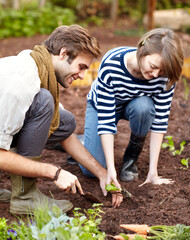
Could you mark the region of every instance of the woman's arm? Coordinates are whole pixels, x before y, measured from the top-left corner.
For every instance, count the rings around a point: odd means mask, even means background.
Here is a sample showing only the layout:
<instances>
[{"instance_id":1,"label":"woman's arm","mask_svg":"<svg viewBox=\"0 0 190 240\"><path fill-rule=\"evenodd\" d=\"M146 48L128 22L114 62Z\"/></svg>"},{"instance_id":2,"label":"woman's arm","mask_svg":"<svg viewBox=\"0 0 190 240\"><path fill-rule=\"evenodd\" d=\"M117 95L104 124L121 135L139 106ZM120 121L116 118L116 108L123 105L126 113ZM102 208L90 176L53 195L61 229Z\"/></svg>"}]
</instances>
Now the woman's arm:
<instances>
[{"instance_id":1,"label":"woman's arm","mask_svg":"<svg viewBox=\"0 0 190 240\"><path fill-rule=\"evenodd\" d=\"M101 137L101 140L104 153L106 161L107 169L107 179L106 184L110 184L113 182L117 188L121 189L121 187L117 179L117 175L115 167L114 158L114 135L112 134L103 134L99 137ZM123 198L121 194L119 193L115 193L117 194L112 193L112 204L115 206L119 206L123 200Z\"/></svg>"},{"instance_id":2,"label":"woman's arm","mask_svg":"<svg viewBox=\"0 0 190 240\"><path fill-rule=\"evenodd\" d=\"M112 180L113 181L115 185L119 188L120 188L120 185L117 180L117 176L115 167L114 158L114 135L112 134L102 134L101 136L101 140L104 153L106 161L107 167L107 172L108 170L107 177L107 185L108 183L110 184Z\"/></svg>"},{"instance_id":3,"label":"woman's arm","mask_svg":"<svg viewBox=\"0 0 190 240\"><path fill-rule=\"evenodd\" d=\"M163 178L158 176L158 169L157 171L159 157L161 146L164 134L162 133L151 132L150 135L150 157L149 170L146 181L142 184L139 186L141 186L147 183L160 184L169 184L174 182L170 179Z\"/></svg>"}]
</instances>

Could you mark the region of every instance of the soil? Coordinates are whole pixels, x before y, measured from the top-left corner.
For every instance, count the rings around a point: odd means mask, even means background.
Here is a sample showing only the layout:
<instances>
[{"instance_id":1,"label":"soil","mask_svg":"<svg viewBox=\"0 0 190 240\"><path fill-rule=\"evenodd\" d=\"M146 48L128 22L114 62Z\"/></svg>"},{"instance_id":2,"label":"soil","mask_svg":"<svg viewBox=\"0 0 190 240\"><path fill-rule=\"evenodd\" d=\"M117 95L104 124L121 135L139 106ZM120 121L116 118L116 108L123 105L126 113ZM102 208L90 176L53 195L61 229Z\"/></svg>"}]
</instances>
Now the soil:
<instances>
[{"instance_id":1,"label":"soil","mask_svg":"<svg viewBox=\"0 0 190 240\"><path fill-rule=\"evenodd\" d=\"M43 150L43 161L53 163L61 166L77 176L84 190L93 193L102 201L104 214L102 214L102 222L99 228L107 234L115 235L125 231L118 226L121 224L133 223L140 224L147 224L151 226L160 224L165 225L172 225L181 224L190 225L190 169L182 169L181 159L190 157L190 106L189 99L185 101L185 88L182 80L177 85L172 104L168 130L166 135L172 135L177 149L184 139L186 143L184 150L180 156L174 156L166 149L161 149L158 168L159 175L174 180L174 183L170 185L157 185L147 184L141 187L138 186L146 179L149 163L149 135L148 135L142 152L138 160L139 178L136 182L127 183L121 182L122 187L128 190L134 196L131 198L125 198L120 207L115 209L111 207L111 195L104 197L102 193L97 179L90 179L82 175L78 165L71 165L67 164L67 154L57 150ZM84 124L86 101L86 96L90 87L71 87L69 90L61 89L60 94L60 100L66 109L70 110L76 117L77 126L75 133L79 135L84 133ZM135 46L140 37L115 36L113 27L97 28L93 27L89 30L96 36L100 43L103 53L116 46L126 45L131 46ZM48 36L40 36L39 35L29 38L13 38L0 40L0 57L2 57L16 54L23 49L30 48L34 45L42 42ZM38 183L39 187L43 193L49 196L51 191L55 199L67 199L71 200L75 207L79 207L83 209L89 209L93 204L78 194L66 194L60 190L51 182L47 179L38 179ZM119 175L122 164L122 157L128 142L130 134L129 124L125 121L120 121L118 125L118 132L115 138L115 163L118 175ZM11 221L16 218L9 213L9 203L2 203L0 206L0 217L5 217ZM9 176L6 172L0 171L0 188L11 189ZM190 36L179 33L183 39L186 57L188 55L190 43ZM189 86L190 82L189 79L185 78ZM126 24L125 28L125 31L129 26Z\"/></svg>"}]
</instances>

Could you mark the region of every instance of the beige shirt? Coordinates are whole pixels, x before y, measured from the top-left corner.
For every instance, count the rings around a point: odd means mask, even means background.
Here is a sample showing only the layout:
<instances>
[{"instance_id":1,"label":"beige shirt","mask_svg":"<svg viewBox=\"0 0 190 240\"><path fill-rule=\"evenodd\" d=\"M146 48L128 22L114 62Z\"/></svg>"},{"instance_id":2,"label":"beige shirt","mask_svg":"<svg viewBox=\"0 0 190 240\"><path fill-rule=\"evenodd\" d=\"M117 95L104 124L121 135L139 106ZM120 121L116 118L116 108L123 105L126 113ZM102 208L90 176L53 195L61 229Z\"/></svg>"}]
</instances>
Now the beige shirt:
<instances>
[{"instance_id":1,"label":"beige shirt","mask_svg":"<svg viewBox=\"0 0 190 240\"><path fill-rule=\"evenodd\" d=\"M0 148L4 149L9 150L14 135L22 128L27 110L28 110L32 103L35 95L40 91L40 80L38 74L38 70L34 60L30 55L31 50L24 50L16 56L6 57L0 59L0 112Z\"/></svg>"}]
</instances>

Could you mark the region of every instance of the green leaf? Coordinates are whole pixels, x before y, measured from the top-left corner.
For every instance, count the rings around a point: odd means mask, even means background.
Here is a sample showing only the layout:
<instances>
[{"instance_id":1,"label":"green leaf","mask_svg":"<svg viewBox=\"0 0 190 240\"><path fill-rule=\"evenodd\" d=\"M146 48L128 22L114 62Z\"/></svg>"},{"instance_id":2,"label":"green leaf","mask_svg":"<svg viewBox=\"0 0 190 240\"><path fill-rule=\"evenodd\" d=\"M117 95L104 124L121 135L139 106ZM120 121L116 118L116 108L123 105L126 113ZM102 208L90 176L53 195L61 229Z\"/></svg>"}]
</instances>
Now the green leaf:
<instances>
[{"instance_id":1,"label":"green leaf","mask_svg":"<svg viewBox=\"0 0 190 240\"><path fill-rule=\"evenodd\" d=\"M120 190L120 189L116 187L112 182L111 184L107 184L105 187L105 188L108 192L111 191L116 191Z\"/></svg>"},{"instance_id":2,"label":"green leaf","mask_svg":"<svg viewBox=\"0 0 190 240\"><path fill-rule=\"evenodd\" d=\"M189 158L185 158L187 159L181 159L181 164L187 167L188 168L189 167L188 160L189 162Z\"/></svg>"}]
</instances>

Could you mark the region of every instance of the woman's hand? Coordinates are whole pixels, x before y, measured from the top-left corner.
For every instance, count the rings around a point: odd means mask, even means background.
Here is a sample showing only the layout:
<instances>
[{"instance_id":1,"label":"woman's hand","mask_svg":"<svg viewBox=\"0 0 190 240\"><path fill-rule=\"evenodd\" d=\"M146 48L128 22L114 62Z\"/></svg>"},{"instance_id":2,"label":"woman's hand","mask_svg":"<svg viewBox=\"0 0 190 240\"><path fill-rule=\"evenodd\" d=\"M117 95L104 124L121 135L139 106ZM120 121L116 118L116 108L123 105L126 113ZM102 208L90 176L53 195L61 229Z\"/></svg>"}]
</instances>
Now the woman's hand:
<instances>
[{"instance_id":1,"label":"woman's hand","mask_svg":"<svg viewBox=\"0 0 190 240\"><path fill-rule=\"evenodd\" d=\"M143 186L144 184L151 183L156 185L167 184L171 184L175 182L171 179L163 178L162 177L157 175L158 174L154 175L148 174L147 178L144 183L143 183L140 185L138 186Z\"/></svg>"},{"instance_id":2,"label":"woman's hand","mask_svg":"<svg viewBox=\"0 0 190 240\"><path fill-rule=\"evenodd\" d=\"M111 192L112 196L112 205L114 208L119 207L123 200L123 196L121 192L117 192L116 190L115 192L113 191Z\"/></svg>"},{"instance_id":3,"label":"woman's hand","mask_svg":"<svg viewBox=\"0 0 190 240\"><path fill-rule=\"evenodd\" d=\"M111 191L112 197L112 205L114 208L119 207L121 203L123 200L123 194L122 196L121 191ZM106 184L110 184L112 183L117 187L115 188L121 189L121 185L119 183L117 179L116 172L115 170L111 172L109 171L108 171Z\"/></svg>"}]
</instances>

